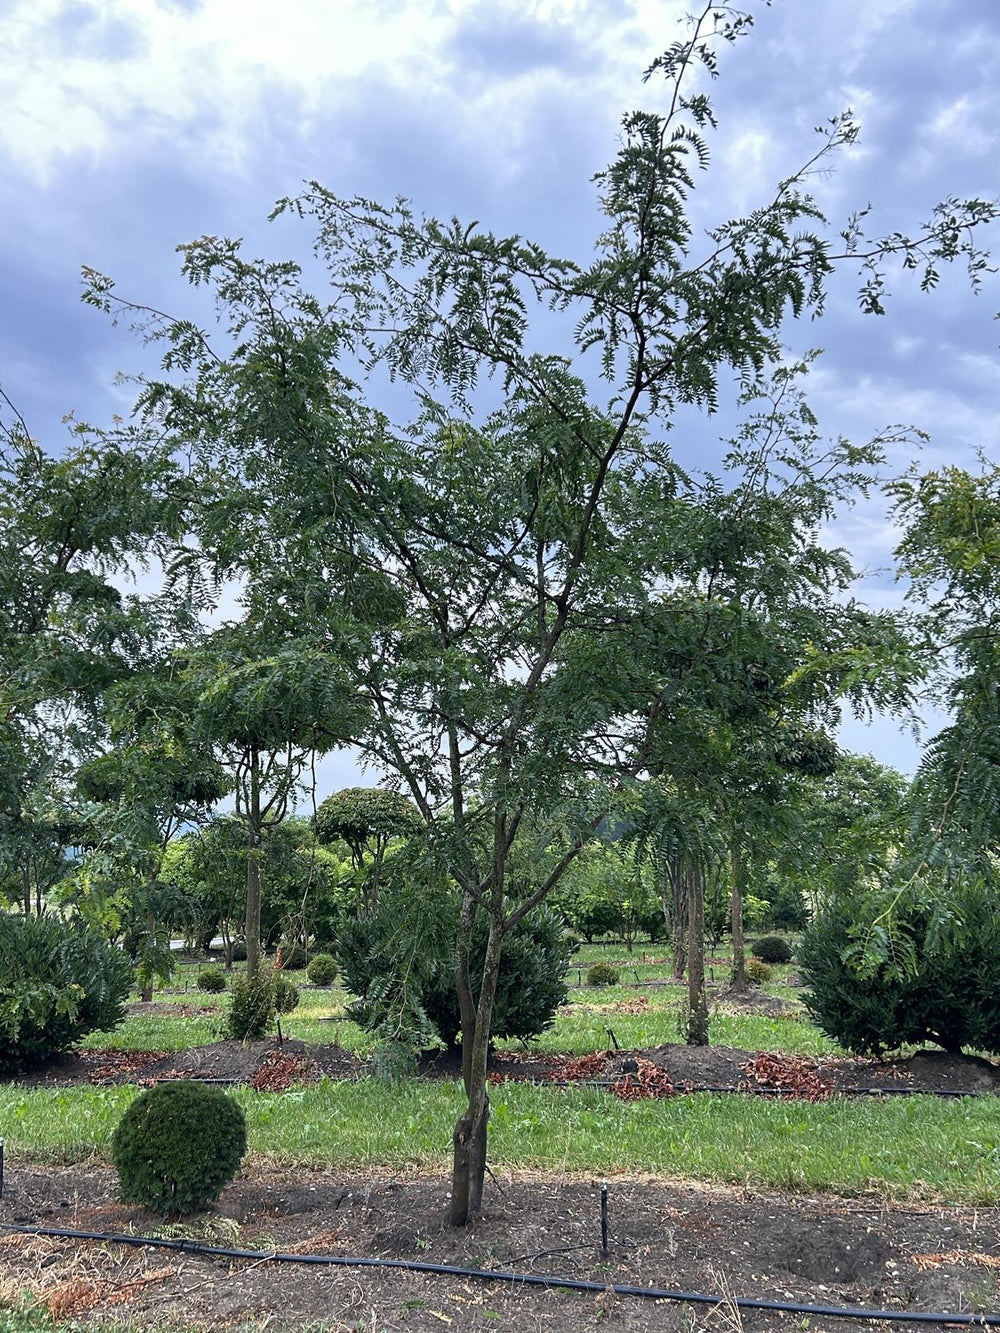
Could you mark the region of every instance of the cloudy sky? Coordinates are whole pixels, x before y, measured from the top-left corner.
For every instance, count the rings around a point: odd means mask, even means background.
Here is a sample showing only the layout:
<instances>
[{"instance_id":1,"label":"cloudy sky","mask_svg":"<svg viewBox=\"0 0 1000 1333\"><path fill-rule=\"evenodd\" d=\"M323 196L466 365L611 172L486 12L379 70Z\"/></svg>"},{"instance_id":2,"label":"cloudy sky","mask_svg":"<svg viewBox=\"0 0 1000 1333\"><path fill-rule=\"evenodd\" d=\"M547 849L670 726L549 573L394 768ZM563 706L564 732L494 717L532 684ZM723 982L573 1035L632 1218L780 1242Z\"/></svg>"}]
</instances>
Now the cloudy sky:
<instances>
[{"instance_id":1,"label":"cloudy sky","mask_svg":"<svg viewBox=\"0 0 1000 1333\"><path fill-rule=\"evenodd\" d=\"M387 200L405 194L423 211L458 215L498 231L517 231L560 253L585 261L599 223L590 179L614 154L621 113L638 106L662 106L662 87L641 82L642 69L677 36L686 0L272 0L0 0L0 175L4 192L4 225L0 232L0 380L40 441L59 449L67 411L99 424L129 404L114 375L138 367L142 354L128 334L79 302L79 270L84 263L116 277L120 294L181 313L190 299L178 276L177 244L205 234L243 235L252 251L274 257L305 256L309 237L299 224L266 221L272 202L313 177L338 193ZM1000 0L776 0L770 9L757 3L754 35L725 57L713 92L722 126L713 146L715 165L699 197L699 217L718 221L751 208L814 150L813 126L850 105L864 124L862 140L815 189L835 219L870 201L879 230L915 227L949 194L1000 197ZM789 328L791 350L826 349L810 392L826 432L862 438L893 422L913 422L933 435L924 462L972 462L976 448L1000 458L1000 365L997 353L1000 282L975 300L961 282L949 280L931 298L899 285L885 320L862 317L846 274L820 323ZM891 605L900 596L887 571L893 540L879 507L846 518L839 535L869 569L871 596ZM885 720L844 731L847 744L910 769L916 745ZM351 765L340 758L327 764L325 786L355 778ZM715 434L710 425L682 445L688 465Z\"/></svg>"}]
</instances>

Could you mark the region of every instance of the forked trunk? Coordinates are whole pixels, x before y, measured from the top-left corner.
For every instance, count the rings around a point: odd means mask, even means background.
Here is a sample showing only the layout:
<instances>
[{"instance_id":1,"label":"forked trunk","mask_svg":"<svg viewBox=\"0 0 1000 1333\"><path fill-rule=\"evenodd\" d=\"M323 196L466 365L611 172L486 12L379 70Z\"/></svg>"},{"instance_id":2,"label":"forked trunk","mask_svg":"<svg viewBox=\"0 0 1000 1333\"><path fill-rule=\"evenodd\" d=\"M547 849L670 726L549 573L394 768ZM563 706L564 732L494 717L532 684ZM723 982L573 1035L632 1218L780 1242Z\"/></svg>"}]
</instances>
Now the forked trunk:
<instances>
[{"instance_id":1,"label":"forked trunk","mask_svg":"<svg viewBox=\"0 0 1000 1333\"><path fill-rule=\"evenodd\" d=\"M687 1044L692 1045L709 1045L708 1007L705 986L704 921L704 895L700 869L691 866L686 874L688 903L688 1026Z\"/></svg>"},{"instance_id":2,"label":"forked trunk","mask_svg":"<svg viewBox=\"0 0 1000 1333\"><path fill-rule=\"evenodd\" d=\"M487 1163L489 1104L487 1065L493 1006L497 987L503 935L501 924L491 918L478 1005L473 1009L468 959L475 905L463 903L459 945L456 952L456 968L462 1023L463 1049L463 1075L467 1105L456 1124L453 1136L453 1166L450 1220L453 1226L463 1226L480 1216Z\"/></svg>"}]
</instances>

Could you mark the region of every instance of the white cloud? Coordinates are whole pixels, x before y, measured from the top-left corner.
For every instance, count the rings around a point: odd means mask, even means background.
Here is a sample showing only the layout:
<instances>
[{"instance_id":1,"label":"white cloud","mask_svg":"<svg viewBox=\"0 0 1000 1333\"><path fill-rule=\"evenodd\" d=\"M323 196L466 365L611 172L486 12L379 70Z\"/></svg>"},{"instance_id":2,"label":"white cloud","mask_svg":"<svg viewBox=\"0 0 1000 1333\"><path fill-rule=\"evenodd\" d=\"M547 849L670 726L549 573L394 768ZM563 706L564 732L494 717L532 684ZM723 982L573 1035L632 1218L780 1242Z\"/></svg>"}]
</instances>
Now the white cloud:
<instances>
[{"instance_id":1,"label":"white cloud","mask_svg":"<svg viewBox=\"0 0 1000 1333\"><path fill-rule=\"evenodd\" d=\"M6 110L0 126L0 148L26 173L48 182L66 155L104 157L152 141L167 142L186 157L237 172L245 169L268 97L277 93L291 99L300 130L357 99L360 88L381 87L387 100L399 97L446 106L449 129L459 137L491 131L484 142L515 143L531 134L529 105L533 89L555 83L593 105L618 107L636 87L636 69L672 37L672 16L684 13L681 1L642 5L609 21L607 8L580 0L488 4L483 0L341 0L335 5L319 0L208 0L193 9L146 0L100 0L95 5L61 0L16 0L0 39L0 90ZM599 58L594 80L583 89L570 69L491 75L471 91L448 46L465 21L530 20L584 45Z\"/></svg>"}]
</instances>

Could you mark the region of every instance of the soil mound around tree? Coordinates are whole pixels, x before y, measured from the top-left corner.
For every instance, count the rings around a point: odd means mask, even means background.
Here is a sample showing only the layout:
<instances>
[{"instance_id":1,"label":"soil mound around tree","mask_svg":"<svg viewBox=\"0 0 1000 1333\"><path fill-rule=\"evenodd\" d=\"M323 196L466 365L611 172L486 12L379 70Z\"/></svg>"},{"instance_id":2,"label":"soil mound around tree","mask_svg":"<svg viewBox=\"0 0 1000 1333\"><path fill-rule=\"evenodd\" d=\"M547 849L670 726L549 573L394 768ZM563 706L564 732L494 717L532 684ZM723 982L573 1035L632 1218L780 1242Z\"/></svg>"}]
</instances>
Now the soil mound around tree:
<instances>
[{"instance_id":1,"label":"soil mound around tree","mask_svg":"<svg viewBox=\"0 0 1000 1333\"><path fill-rule=\"evenodd\" d=\"M879 1092L889 1095L902 1091L967 1095L1000 1092L1000 1066L984 1058L924 1050L906 1058L882 1061L860 1058L813 1058L719 1046L700 1047L674 1043L647 1049L600 1051L585 1056L493 1051L489 1065L491 1082L592 1083L610 1086L628 1078L634 1088L637 1074L649 1064L664 1072L675 1092L729 1091L816 1098L839 1093ZM160 1080L188 1078L247 1084L263 1090L279 1091L295 1082L370 1077L373 1063L334 1045L271 1037L257 1042L222 1041L177 1052L95 1049L62 1056L37 1069L3 1081L45 1086L130 1083L146 1086ZM451 1049L425 1058L418 1067L422 1077L453 1079L461 1078L461 1050ZM668 1089L667 1080L660 1080L660 1096Z\"/></svg>"}]
</instances>

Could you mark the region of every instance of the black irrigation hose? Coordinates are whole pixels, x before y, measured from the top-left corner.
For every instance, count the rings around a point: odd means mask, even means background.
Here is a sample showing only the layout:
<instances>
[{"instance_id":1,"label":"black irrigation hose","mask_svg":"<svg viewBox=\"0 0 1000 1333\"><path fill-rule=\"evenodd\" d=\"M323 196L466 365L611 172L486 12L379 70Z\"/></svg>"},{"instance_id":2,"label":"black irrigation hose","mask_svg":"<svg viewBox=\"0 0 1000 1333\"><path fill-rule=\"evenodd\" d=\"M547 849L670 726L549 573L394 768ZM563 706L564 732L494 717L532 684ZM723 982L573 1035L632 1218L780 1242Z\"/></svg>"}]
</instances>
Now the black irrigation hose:
<instances>
[{"instance_id":1,"label":"black irrigation hose","mask_svg":"<svg viewBox=\"0 0 1000 1333\"><path fill-rule=\"evenodd\" d=\"M419 1261L242 1250L185 1240L0 1223L0 1229L13 1233L114 1243L135 1247L154 1247L200 1255L268 1262L394 1270L570 1290L600 1294L610 1290L617 1295L716 1306L734 1304L737 1308L852 1319L1000 1328L1000 1314L941 1313L826 1306L767 1300L763 1298L735 1297L611 1283L551 1275L471 1268Z\"/></svg>"}]
</instances>

